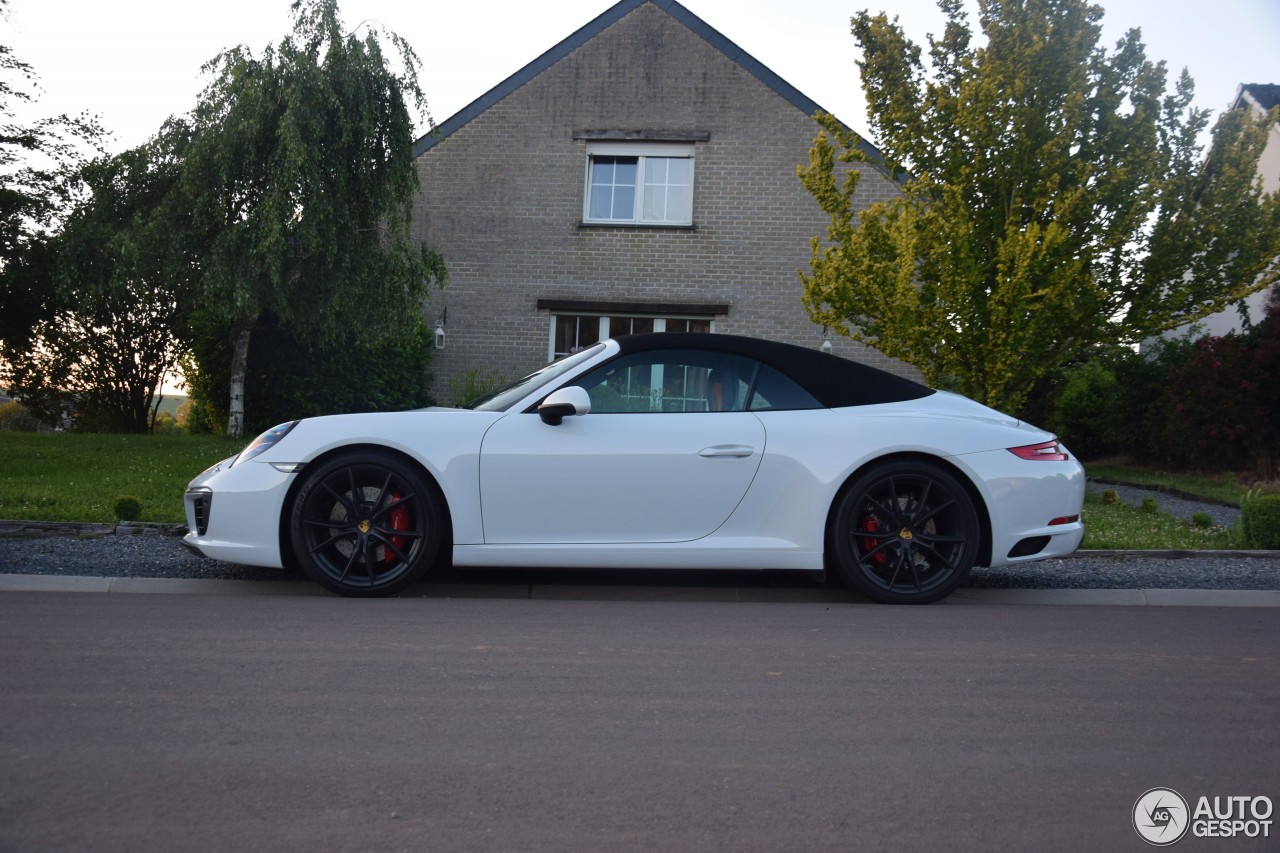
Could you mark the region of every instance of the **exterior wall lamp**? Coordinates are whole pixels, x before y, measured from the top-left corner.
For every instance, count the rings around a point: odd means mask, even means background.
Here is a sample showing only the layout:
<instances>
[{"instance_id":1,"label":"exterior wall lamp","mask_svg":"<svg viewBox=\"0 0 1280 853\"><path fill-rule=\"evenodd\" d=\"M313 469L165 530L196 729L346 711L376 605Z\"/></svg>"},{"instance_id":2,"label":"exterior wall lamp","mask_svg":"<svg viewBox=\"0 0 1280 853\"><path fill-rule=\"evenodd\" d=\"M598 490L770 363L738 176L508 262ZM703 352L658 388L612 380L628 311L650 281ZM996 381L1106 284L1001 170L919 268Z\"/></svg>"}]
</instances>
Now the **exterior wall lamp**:
<instances>
[{"instance_id":1,"label":"exterior wall lamp","mask_svg":"<svg viewBox=\"0 0 1280 853\"><path fill-rule=\"evenodd\" d=\"M824 324L823 329L823 335L822 342L819 349L824 353L828 354L832 354L833 347L829 337L828 327Z\"/></svg>"},{"instance_id":2,"label":"exterior wall lamp","mask_svg":"<svg viewBox=\"0 0 1280 853\"><path fill-rule=\"evenodd\" d=\"M445 326L447 323L447 306L443 311L441 316L438 320L434 333L434 348L438 350L444 349L446 345L446 335Z\"/></svg>"}]
</instances>

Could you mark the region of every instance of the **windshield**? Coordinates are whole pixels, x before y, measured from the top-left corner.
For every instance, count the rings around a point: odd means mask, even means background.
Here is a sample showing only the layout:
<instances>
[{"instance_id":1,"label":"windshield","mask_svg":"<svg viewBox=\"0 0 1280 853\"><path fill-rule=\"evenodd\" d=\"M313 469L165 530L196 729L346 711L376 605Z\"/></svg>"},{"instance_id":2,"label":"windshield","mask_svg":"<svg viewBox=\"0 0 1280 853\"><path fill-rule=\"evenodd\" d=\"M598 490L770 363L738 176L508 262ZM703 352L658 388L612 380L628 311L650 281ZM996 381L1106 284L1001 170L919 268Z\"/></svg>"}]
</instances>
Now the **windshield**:
<instances>
[{"instance_id":1,"label":"windshield","mask_svg":"<svg viewBox=\"0 0 1280 853\"><path fill-rule=\"evenodd\" d=\"M548 384L599 354L605 345L600 342L579 352L564 356L539 370L502 388L468 402L462 408L484 411L504 411L542 385Z\"/></svg>"}]
</instances>

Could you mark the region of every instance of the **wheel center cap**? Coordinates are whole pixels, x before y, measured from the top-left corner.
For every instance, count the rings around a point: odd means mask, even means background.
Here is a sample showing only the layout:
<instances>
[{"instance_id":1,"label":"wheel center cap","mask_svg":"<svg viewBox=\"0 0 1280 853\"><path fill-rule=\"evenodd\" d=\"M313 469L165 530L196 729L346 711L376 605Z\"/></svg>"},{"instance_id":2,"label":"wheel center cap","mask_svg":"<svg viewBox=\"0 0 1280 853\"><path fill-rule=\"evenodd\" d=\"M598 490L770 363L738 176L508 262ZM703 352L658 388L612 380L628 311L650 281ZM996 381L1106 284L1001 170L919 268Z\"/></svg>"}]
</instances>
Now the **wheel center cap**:
<instances>
[{"instance_id":1,"label":"wheel center cap","mask_svg":"<svg viewBox=\"0 0 1280 853\"><path fill-rule=\"evenodd\" d=\"M904 527L900 532L899 536L903 540L908 540L908 541L913 539L913 534L909 528Z\"/></svg>"},{"instance_id":2,"label":"wheel center cap","mask_svg":"<svg viewBox=\"0 0 1280 853\"><path fill-rule=\"evenodd\" d=\"M362 533L368 533L372 527L371 522L367 519L366 519L359 522L357 526L358 530Z\"/></svg>"}]
</instances>

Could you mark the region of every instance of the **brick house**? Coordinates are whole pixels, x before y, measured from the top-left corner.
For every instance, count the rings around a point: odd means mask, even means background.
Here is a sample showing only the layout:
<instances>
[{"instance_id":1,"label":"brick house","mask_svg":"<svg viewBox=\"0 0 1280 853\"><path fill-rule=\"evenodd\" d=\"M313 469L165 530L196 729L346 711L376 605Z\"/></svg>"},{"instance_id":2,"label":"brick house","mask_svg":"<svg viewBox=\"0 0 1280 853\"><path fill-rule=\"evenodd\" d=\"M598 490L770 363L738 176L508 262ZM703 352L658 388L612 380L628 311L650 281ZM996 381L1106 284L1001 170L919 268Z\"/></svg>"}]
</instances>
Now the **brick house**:
<instances>
[{"instance_id":1,"label":"brick house","mask_svg":"<svg viewBox=\"0 0 1280 853\"><path fill-rule=\"evenodd\" d=\"M1248 314L1251 323L1256 324L1263 319L1270 290L1264 289L1254 293L1232 307L1166 333L1162 337L1166 339L1178 339L1193 333L1197 336L1220 336L1240 332L1244 327L1242 313ZM1235 97L1229 109L1244 109L1261 116L1280 105L1280 84L1240 84ZM1280 122L1271 126L1269 138L1259 159L1257 173L1262 182L1263 192L1270 193L1280 191Z\"/></svg>"},{"instance_id":2,"label":"brick house","mask_svg":"<svg viewBox=\"0 0 1280 853\"><path fill-rule=\"evenodd\" d=\"M641 331L702 331L748 335L819 347L824 333L803 311L798 270L809 266L811 237L825 234L828 220L795 176L819 128L811 116L821 108L674 0L622 0L416 142L415 154L422 187L414 207L413 233L444 256L451 280L425 308L430 326L443 325L447 345L433 355L435 396L443 402L468 371L494 372L511 379L601 337ZM834 335L834 352L918 379L913 368ZM869 165L858 190L868 204L898 192L896 183Z\"/></svg>"}]
</instances>

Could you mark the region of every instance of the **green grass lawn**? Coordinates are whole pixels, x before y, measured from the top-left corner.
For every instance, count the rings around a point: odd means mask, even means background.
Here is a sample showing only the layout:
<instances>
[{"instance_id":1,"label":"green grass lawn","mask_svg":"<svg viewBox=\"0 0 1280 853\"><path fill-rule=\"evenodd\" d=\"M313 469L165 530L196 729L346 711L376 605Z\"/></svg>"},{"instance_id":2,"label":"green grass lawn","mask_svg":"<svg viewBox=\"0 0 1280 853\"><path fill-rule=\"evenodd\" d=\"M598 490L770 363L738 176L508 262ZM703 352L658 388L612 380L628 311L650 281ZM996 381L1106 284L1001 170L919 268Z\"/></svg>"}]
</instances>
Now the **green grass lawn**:
<instances>
[{"instance_id":1,"label":"green grass lawn","mask_svg":"<svg viewBox=\"0 0 1280 853\"><path fill-rule=\"evenodd\" d=\"M182 495L189 480L215 462L237 452L246 442L217 436L159 435L115 435L64 433L29 433L0 431L0 518L18 520L97 522L114 522L112 504L118 496L133 495L142 502L141 522L184 522Z\"/></svg>"},{"instance_id":2,"label":"green grass lawn","mask_svg":"<svg viewBox=\"0 0 1280 853\"><path fill-rule=\"evenodd\" d=\"M1085 536L1081 549L1155 550L1172 549L1199 550L1233 550L1246 548L1243 535L1238 525L1233 528L1212 527L1200 528L1163 513L1151 512L1121 503L1106 506L1099 495L1087 494L1084 509Z\"/></svg>"},{"instance_id":3,"label":"green grass lawn","mask_svg":"<svg viewBox=\"0 0 1280 853\"><path fill-rule=\"evenodd\" d=\"M1085 505L1086 536L1081 547L1085 549L1248 549L1240 524L1231 529L1218 527L1201 528L1162 513L1152 513L1124 504L1105 505L1099 496L1088 495ZM1189 495L1238 506L1251 487L1272 487L1276 484L1242 482L1234 473L1197 473L1162 471L1119 462L1104 461L1085 464L1089 479L1171 489Z\"/></svg>"}]
</instances>

